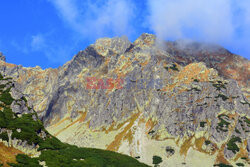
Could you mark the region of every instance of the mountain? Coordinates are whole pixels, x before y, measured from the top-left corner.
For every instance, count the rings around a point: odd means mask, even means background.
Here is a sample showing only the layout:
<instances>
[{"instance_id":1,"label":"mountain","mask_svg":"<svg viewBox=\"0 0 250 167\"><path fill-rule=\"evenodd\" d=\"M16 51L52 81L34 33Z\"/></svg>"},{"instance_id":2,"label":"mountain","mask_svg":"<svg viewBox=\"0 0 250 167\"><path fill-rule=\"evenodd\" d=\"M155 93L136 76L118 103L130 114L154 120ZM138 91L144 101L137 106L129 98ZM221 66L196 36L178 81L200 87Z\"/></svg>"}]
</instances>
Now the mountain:
<instances>
[{"instance_id":1,"label":"mountain","mask_svg":"<svg viewBox=\"0 0 250 167\"><path fill-rule=\"evenodd\" d=\"M62 166L69 167L67 166L81 167L86 166L88 167L93 166L97 167L102 166L138 166L145 167L147 166L130 157L109 151L107 151L89 148L81 148L60 142L57 138L53 137L44 127L42 122L38 118L37 113L27 104L27 100L17 88L11 78L5 78L0 74L0 142L0 161L3 166L24 167L40 167L44 166L57 167Z\"/></svg>"},{"instance_id":2,"label":"mountain","mask_svg":"<svg viewBox=\"0 0 250 167\"><path fill-rule=\"evenodd\" d=\"M22 92L27 100L28 105L34 109L48 132L64 142L82 147L100 148L129 155L148 165L152 165L152 159L162 159L161 166L207 166L246 165L250 163L248 158L250 149L249 126L249 88L250 64L249 60L234 54L219 46L215 45L182 40L173 42L159 40L153 34L143 34L132 43L125 37L105 38L98 39L96 42L74 56L72 60L57 69L47 69L43 70L39 67L29 68L0 61L0 71L7 77L12 77L16 83L16 87Z\"/></svg>"}]
</instances>

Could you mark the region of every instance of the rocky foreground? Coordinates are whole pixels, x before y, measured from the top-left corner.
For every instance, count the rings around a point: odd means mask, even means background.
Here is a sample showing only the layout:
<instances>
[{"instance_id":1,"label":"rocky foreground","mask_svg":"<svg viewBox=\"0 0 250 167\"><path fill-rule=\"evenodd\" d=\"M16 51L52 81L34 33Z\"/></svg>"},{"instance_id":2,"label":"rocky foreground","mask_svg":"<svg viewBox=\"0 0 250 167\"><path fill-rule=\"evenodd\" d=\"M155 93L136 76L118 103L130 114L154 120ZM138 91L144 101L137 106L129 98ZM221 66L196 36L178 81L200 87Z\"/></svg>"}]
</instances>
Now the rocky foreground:
<instances>
[{"instance_id":1,"label":"rocky foreground","mask_svg":"<svg viewBox=\"0 0 250 167\"><path fill-rule=\"evenodd\" d=\"M0 71L7 77L12 77L16 83L16 87L23 93L29 106L35 110L40 120L44 123L46 130L64 142L83 147L99 148L126 154L134 157L148 165L152 165L152 157L157 156L162 158L161 166L178 166L197 167L201 165L209 167L215 165L222 166L231 165L236 166L249 165L250 143L249 133L250 119L249 88L250 64L249 60L233 54L225 49L215 45L184 41L168 42L160 41L152 34L142 34L137 40L132 43L125 37L117 38L101 38L84 50L75 55L73 59L57 69L47 69L43 70L39 67L29 68L7 63L3 57L0 62ZM13 112L17 112L22 109L13 103Z\"/></svg>"}]
</instances>

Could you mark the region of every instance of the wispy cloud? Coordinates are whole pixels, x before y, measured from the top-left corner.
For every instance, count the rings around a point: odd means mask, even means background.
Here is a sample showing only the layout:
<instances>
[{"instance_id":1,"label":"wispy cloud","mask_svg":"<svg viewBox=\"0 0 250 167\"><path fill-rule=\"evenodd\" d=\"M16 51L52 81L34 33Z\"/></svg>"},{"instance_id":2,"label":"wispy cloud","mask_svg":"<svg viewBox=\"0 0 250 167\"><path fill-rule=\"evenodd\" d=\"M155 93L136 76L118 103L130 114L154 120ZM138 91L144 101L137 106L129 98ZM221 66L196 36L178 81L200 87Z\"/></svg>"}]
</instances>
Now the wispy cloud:
<instances>
[{"instance_id":1,"label":"wispy cloud","mask_svg":"<svg viewBox=\"0 0 250 167\"><path fill-rule=\"evenodd\" d=\"M32 36L31 37L31 43L30 43L32 50L39 50L44 48L45 47L46 47L44 36L41 34L37 34Z\"/></svg>"},{"instance_id":2,"label":"wispy cloud","mask_svg":"<svg viewBox=\"0 0 250 167\"><path fill-rule=\"evenodd\" d=\"M231 48L240 48L250 54L249 42L250 42L250 0L239 0L241 1L233 0L148 0L148 6L149 14L148 18L149 22L148 27L153 31L160 37L164 39L172 39L185 38L209 42L213 42L222 44Z\"/></svg>"},{"instance_id":3,"label":"wispy cloud","mask_svg":"<svg viewBox=\"0 0 250 167\"><path fill-rule=\"evenodd\" d=\"M49 61L48 65L49 64L63 64L71 58L74 52L72 52L72 48L74 48L74 42L73 44L72 42L70 46L62 45L56 43L52 40L51 39L51 34L49 33L38 33L40 34L36 34L29 36L27 36L21 43L14 40L11 43L11 45L24 54L45 56Z\"/></svg>"},{"instance_id":4,"label":"wispy cloud","mask_svg":"<svg viewBox=\"0 0 250 167\"><path fill-rule=\"evenodd\" d=\"M198 38L210 40L215 40L215 41L229 38L233 35L234 27L232 21L232 14L231 10L230 1L226 0L198 0L200 1L194 0L148 0L148 5L150 13L149 19L150 23L150 27L155 31L157 35L163 38L181 38L185 37L187 38L191 36Z\"/></svg>"},{"instance_id":5,"label":"wispy cloud","mask_svg":"<svg viewBox=\"0 0 250 167\"><path fill-rule=\"evenodd\" d=\"M66 62L71 57L73 44L70 46L61 46L55 43L54 44L52 40L50 40L50 35L49 33L47 34L36 34L32 36L31 35L30 43L27 44L29 48L30 51L36 52L40 52L46 56L48 60L52 63L58 63L62 64Z\"/></svg>"},{"instance_id":6,"label":"wispy cloud","mask_svg":"<svg viewBox=\"0 0 250 167\"><path fill-rule=\"evenodd\" d=\"M124 35L130 35L133 33L132 20L135 17L134 12L135 6L133 2L129 0L111 0L103 1L99 0L95 1L91 0L82 1L76 0L50 0L54 5L58 11L61 18L70 26L75 30L82 35L83 38L94 39L105 36Z\"/></svg>"},{"instance_id":7,"label":"wispy cloud","mask_svg":"<svg viewBox=\"0 0 250 167\"><path fill-rule=\"evenodd\" d=\"M80 34L82 39L89 39L94 40L101 37L106 36L112 37L117 35L138 36L138 32L140 28L145 28L145 26L159 37L167 40L186 39L217 43L229 48L245 56L250 55L250 49L248 45L250 42L250 0L190 0L144 0L148 4L141 10L141 2L137 2L133 0L109 0L105 1L97 0L88 0L84 1L76 0L49 0L56 8L60 17L64 20L67 25ZM140 9L144 14L138 12ZM144 16L146 12L148 16Z\"/></svg>"}]
</instances>

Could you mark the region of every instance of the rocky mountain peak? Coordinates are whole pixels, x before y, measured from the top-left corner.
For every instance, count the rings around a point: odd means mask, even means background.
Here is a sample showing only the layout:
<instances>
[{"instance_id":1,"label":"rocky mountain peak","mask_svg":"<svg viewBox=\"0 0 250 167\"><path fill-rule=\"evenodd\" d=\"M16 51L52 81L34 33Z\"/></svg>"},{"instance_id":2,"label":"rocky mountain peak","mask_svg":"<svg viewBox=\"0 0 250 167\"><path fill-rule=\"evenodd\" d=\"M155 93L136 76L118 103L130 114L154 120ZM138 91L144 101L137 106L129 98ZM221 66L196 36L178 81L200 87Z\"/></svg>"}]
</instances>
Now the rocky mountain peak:
<instances>
[{"instance_id":1,"label":"rocky mountain peak","mask_svg":"<svg viewBox=\"0 0 250 167\"><path fill-rule=\"evenodd\" d=\"M144 33L139 37L139 38L135 40L133 44L136 45L141 46L139 47L147 46L149 47L152 46L150 47L154 46L156 40L156 36L152 34Z\"/></svg>"},{"instance_id":2,"label":"rocky mountain peak","mask_svg":"<svg viewBox=\"0 0 250 167\"><path fill-rule=\"evenodd\" d=\"M249 74L249 61L220 47L193 42L182 41L168 42L160 41L162 46L158 46L156 35L148 34L143 34L131 44L126 37L104 38L100 39L75 55L73 59L58 69L39 70L31 68L25 68L0 61L0 68L6 76L12 76L29 101L37 112L39 117L45 124L47 130L64 142L81 146L96 147L128 154L148 164L155 154L163 157L163 165L179 166L185 163L189 166L200 166L198 159L206 159L209 167L218 164L248 163L243 159L249 155L250 146L249 133ZM192 158L195 153L196 158Z\"/></svg>"},{"instance_id":3,"label":"rocky mountain peak","mask_svg":"<svg viewBox=\"0 0 250 167\"><path fill-rule=\"evenodd\" d=\"M131 43L126 36L121 36L123 37L106 38L102 38L97 40L93 46L97 52L99 54L105 57L110 54L123 54L126 50L126 49L130 47ZM111 52L113 53L108 53Z\"/></svg>"}]
</instances>

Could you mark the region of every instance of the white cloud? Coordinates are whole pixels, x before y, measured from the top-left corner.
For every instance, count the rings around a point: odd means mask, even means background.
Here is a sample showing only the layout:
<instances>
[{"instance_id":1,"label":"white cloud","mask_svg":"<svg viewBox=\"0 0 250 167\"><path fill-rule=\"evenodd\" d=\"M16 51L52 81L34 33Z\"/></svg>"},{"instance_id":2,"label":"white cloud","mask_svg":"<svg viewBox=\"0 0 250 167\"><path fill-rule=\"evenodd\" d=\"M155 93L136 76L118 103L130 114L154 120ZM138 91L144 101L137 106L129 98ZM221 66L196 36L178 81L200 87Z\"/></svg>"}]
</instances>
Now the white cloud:
<instances>
[{"instance_id":1,"label":"white cloud","mask_svg":"<svg viewBox=\"0 0 250 167\"><path fill-rule=\"evenodd\" d=\"M148 5L150 13L149 20L151 29L160 37L165 38L188 38L192 34L194 37L211 41L216 41L225 39L230 38L234 31L233 26L231 19L232 18L230 4L228 0L165 0L148 0Z\"/></svg>"},{"instance_id":2,"label":"white cloud","mask_svg":"<svg viewBox=\"0 0 250 167\"><path fill-rule=\"evenodd\" d=\"M134 32L131 26L131 21L134 16L134 7L135 7L131 1L123 0L111 0L103 1L99 0L95 1L91 0L82 1L74 0L50 0L54 5L58 11L60 16L75 30L81 34L83 38L95 39L99 37L105 36L122 35L129 35Z\"/></svg>"},{"instance_id":3,"label":"white cloud","mask_svg":"<svg viewBox=\"0 0 250 167\"><path fill-rule=\"evenodd\" d=\"M250 1L248 0L175 0L148 0L148 6L149 14L148 18L149 22L148 25L150 29L156 33L158 37L165 39L190 39L208 42L218 43L229 48L233 48L245 54L244 56L249 58L250 52L249 44L250 40Z\"/></svg>"},{"instance_id":4,"label":"white cloud","mask_svg":"<svg viewBox=\"0 0 250 167\"><path fill-rule=\"evenodd\" d=\"M245 58L250 52L249 44L250 42L250 0L164 0L147 0L147 7L144 9L139 9L137 8L140 2L136 2L135 0L108 0L104 1L100 0L87 0L83 1L79 0L49 0L56 8L60 17L74 30L80 34L78 38L81 39L94 40L101 37L108 36L126 35L130 37L134 35L138 36L136 28L145 28L144 24L158 36L158 37L169 40L183 39L189 39L207 42L214 42L244 54ZM145 20L143 25L140 20ZM137 12L141 10L144 14ZM146 12L148 15L144 16Z\"/></svg>"}]
</instances>

